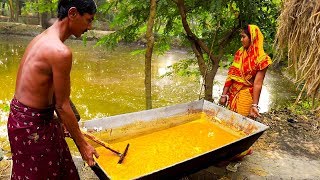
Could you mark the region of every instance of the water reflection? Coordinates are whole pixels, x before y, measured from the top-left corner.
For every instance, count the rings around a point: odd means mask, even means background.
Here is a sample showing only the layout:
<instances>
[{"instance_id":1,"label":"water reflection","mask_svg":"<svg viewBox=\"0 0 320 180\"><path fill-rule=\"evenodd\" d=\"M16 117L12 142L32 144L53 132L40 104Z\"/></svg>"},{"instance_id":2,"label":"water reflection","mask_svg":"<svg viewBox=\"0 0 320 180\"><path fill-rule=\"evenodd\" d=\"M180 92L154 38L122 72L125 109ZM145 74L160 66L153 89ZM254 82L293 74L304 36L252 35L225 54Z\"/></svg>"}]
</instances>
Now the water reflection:
<instances>
[{"instance_id":1,"label":"water reflection","mask_svg":"<svg viewBox=\"0 0 320 180\"><path fill-rule=\"evenodd\" d=\"M159 67L157 67L158 71L158 76L160 77L165 75L165 74L170 72L171 70L172 69L168 67L172 66L175 63L180 59L184 57L177 57L177 54L172 54L174 53L170 52L166 54L165 55L156 57L156 59L157 59L159 63L158 62Z\"/></svg>"},{"instance_id":2,"label":"water reflection","mask_svg":"<svg viewBox=\"0 0 320 180\"><path fill-rule=\"evenodd\" d=\"M66 44L70 46L73 52L74 61L71 76L72 89L71 96L84 120L91 119L97 117L108 116L144 110L145 106L144 83L144 55L133 55L129 52L140 47L134 47L122 46L112 51L108 51L94 46L93 42L88 42L86 47L81 41L67 40ZM182 59L188 58L189 54L183 51L171 51L163 55L159 56L154 55L152 63L152 96L154 108L198 100L202 82L201 78L197 76L184 77L178 76L160 78L171 69L167 67ZM8 101L13 97L15 79L18 63L27 44L31 38L21 37L9 37L5 36L0 38L0 73L1 77L0 92L0 100L4 100ZM259 104L263 113L273 107L285 106L289 101L293 101L292 97L296 94L287 92L294 92L294 86L284 78L275 72L268 71L263 88ZM217 103L220 94L228 71L222 69L218 71L213 89L213 96Z\"/></svg>"}]
</instances>

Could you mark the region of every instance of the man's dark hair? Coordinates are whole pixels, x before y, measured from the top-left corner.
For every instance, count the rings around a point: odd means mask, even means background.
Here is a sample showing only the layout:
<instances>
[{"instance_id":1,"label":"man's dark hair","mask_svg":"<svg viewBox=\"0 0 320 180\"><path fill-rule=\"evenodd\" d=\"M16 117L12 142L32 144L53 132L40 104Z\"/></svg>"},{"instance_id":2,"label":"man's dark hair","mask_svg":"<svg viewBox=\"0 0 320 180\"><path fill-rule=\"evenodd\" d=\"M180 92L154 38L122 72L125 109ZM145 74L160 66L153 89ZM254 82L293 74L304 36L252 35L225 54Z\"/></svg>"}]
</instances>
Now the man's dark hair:
<instances>
[{"instance_id":1,"label":"man's dark hair","mask_svg":"<svg viewBox=\"0 0 320 180\"><path fill-rule=\"evenodd\" d=\"M91 15L95 14L97 10L96 4L95 4L94 0L59 0L58 7L58 16L59 20L61 20L66 17L68 16L68 12L71 7L75 7L80 14L80 15L84 15L82 14L87 13Z\"/></svg>"}]
</instances>

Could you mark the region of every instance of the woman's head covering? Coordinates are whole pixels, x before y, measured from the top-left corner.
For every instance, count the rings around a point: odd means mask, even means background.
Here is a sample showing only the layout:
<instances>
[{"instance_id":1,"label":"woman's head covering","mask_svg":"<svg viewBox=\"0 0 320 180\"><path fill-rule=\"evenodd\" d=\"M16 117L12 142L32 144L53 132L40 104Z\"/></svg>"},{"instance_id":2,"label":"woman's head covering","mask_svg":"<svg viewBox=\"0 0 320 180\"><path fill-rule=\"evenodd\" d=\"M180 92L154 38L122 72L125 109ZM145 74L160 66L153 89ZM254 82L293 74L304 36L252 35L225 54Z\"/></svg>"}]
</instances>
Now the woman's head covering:
<instances>
[{"instance_id":1,"label":"woman's head covering","mask_svg":"<svg viewBox=\"0 0 320 180\"><path fill-rule=\"evenodd\" d=\"M267 67L272 63L271 59L264 51L263 46L263 42L264 38L258 26L254 25L248 25L248 30L250 34L250 45L247 50L242 46L236 53L234 59L234 60L229 70L227 81L225 85L230 86L232 82L230 80L234 80L240 83L242 83L246 85L253 85L248 81L255 76L256 72L263 69Z\"/></svg>"},{"instance_id":2,"label":"woman's head covering","mask_svg":"<svg viewBox=\"0 0 320 180\"><path fill-rule=\"evenodd\" d=\"M249 48L251 49L247 51L251 51L253 50L254 55L259 56L263 55L265 54L263 46L264 37L260 30L258 26L254 25L248 25L248 28L251 38L250 40L251 44Z\"/></svg>"}]
</instances>

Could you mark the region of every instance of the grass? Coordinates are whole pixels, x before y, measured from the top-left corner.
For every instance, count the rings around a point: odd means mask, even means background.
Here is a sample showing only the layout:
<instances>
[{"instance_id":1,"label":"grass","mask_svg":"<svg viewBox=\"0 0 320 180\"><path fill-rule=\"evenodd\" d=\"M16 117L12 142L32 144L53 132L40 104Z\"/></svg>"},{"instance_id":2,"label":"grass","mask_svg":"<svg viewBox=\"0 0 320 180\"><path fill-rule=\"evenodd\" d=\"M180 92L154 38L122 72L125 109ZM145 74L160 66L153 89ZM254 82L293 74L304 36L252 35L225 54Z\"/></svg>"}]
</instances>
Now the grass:
<instances>
[{"instance_id":1,"label":"grass","mask_svg":"<svg viewBox=\"0 0 320 180\"><path fill-rule=\"evenodd\" d=\"M306 97L302 98L299 101L298 98L294 96L293 99L296 99L296 102L287 104L287 106L286 107L291 110L294 114L299 115L315 114L316 116L316 117L320 118L320 113L319 109L320 105L320 101L319 99L315 99ZM304 95L305 97L305 94Z\"/></svg>"}]
</instances>

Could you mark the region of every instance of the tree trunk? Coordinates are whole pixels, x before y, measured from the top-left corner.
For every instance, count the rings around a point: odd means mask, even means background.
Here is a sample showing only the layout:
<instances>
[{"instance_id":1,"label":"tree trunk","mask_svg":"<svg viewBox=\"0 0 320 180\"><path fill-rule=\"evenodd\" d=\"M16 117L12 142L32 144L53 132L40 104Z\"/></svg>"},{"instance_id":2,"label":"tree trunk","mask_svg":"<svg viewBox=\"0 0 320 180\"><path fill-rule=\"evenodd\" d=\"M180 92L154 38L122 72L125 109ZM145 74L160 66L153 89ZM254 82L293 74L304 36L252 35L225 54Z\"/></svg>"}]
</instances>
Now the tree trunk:
<instances>
[{"instance_id":1,"label":"tree trunk","mask_svg":"<svg viewBox=\"0 0 320 180\"><path fill-rule=\"evenodd\" d=\"M156 13L156 0L150 0L150 12L148 21L146 34L147 44L146 52L145 57L145 85L146 105L146 109L152 109L152 104L151 78L151 62L154 44L154 38L153 31L154 21Z\"/></svg>"},{"instance_id":2,"label":"tree trunk","mask_svg":"<svg viewBox=\"0 0 320 180\"><path fill-rule=\"evenodd\" d=\"M41 21L40 14L38 11L37 16L37 21L39 25L41 25Z\"/></svg>"},{"instance_id":3,"label":"tree trunk","mask_svg":"<svg viewBox=\"0 0 320 180\"><path fill-rule=\"evenodd\" d=\"M12 0L9 0L9 5L10 13L10 17L11 21L14 21L14 11L13 4Z\"/></svg>"},{"instance_id":4,"label":"tree trunk","mask_svg":"<svg viewBox=\"0 0 320 180\"><path fill-rule=\"evenodd\" d=\"M177 4L180 14L183 26L186 32L188 38L191 44L193 51L195 54L198 61L199 69L204 80L205 96L205 100L211 101L212 102L213 100L212 95L213 85L213 81L215 76L214 72L217 73L215 72L213 67L217 67L216 63L217 65L216 59L211 52L204 42L201 41L191 30L189 25L187 21L186 9L185 8L184 0L177 0ZM205 61L202 50L206 52L211 60L211 67L210 64L206 64Z\"/></svg>"},{"instance_id":5,"label":"tree trunk","mask_svg":"<svg viewBox=\"0 0 320 180\"><path fill-rule=\"evenodd\" d=\"M209 101L213 102L212 94L213 92L213 82L216 74L219 67L219 63L214 63L210 69L209 68L208 72L205 77L206 78L205 81L205 99ZM216 59L216 61L220 62L220 59Z\"/></svg>"},{"instance_id":6,"label":"tree trunk","mask_svg":"<svg viewBox=\"0 0 320 180\"><path fill-rule=\"evenodd\" d=\"M232 29L229 33L224 36L218 44L219 46L219 50L218 55L214 56L212 52L204 42L200 39L192 32L190 27L187 21L187 17L185 5L184 0L176 0L177 7L178 7L182 22L183 26L185 30L189 41L198 61L199 69L204 80L205 96L205 100L207 100L213 102L212 94L213 86L213 81L219 67L219 63L223 55L225 46L228 44L235 35L237 31L240 27L240 24ZM206 65L202 50L203 51L208 55L208 56L210 60Z\"/></svg>"},{"instance_id":7,"label":"tree trunk","mask_svg":"<svg viewBox=\"0 0 320 180\"><path fill-rule=\"evenodd\" d=\"M1 15L4 16L5 15L4 11L5 13L5 4L6 3L2 2L1 11Z\"/></svg>"},{"instance_id":8,"label":"tree trunk","mask_svg":"<svg viewBox=\"0 0 320 180\"><path fill-rule=\"evenodd\" d=\"M47 12L43 12L45 13L41 13L40 16L40 24L43 29L47 29L49 26L48 20L49 18L49 13Z\"/></svg>"},{"instance_id":9,"label":"tree trunk","mask_svg":"<svg viewBox=\"0 0 320 180\"><path fill-rule=\"evenodd\" d=\"M19 17L21 14L20 0L16 0L15 3L16 7L14 8L16 9L15 12L15 21L18 22L19 22Z\"/></svg>"}]
</instances>

